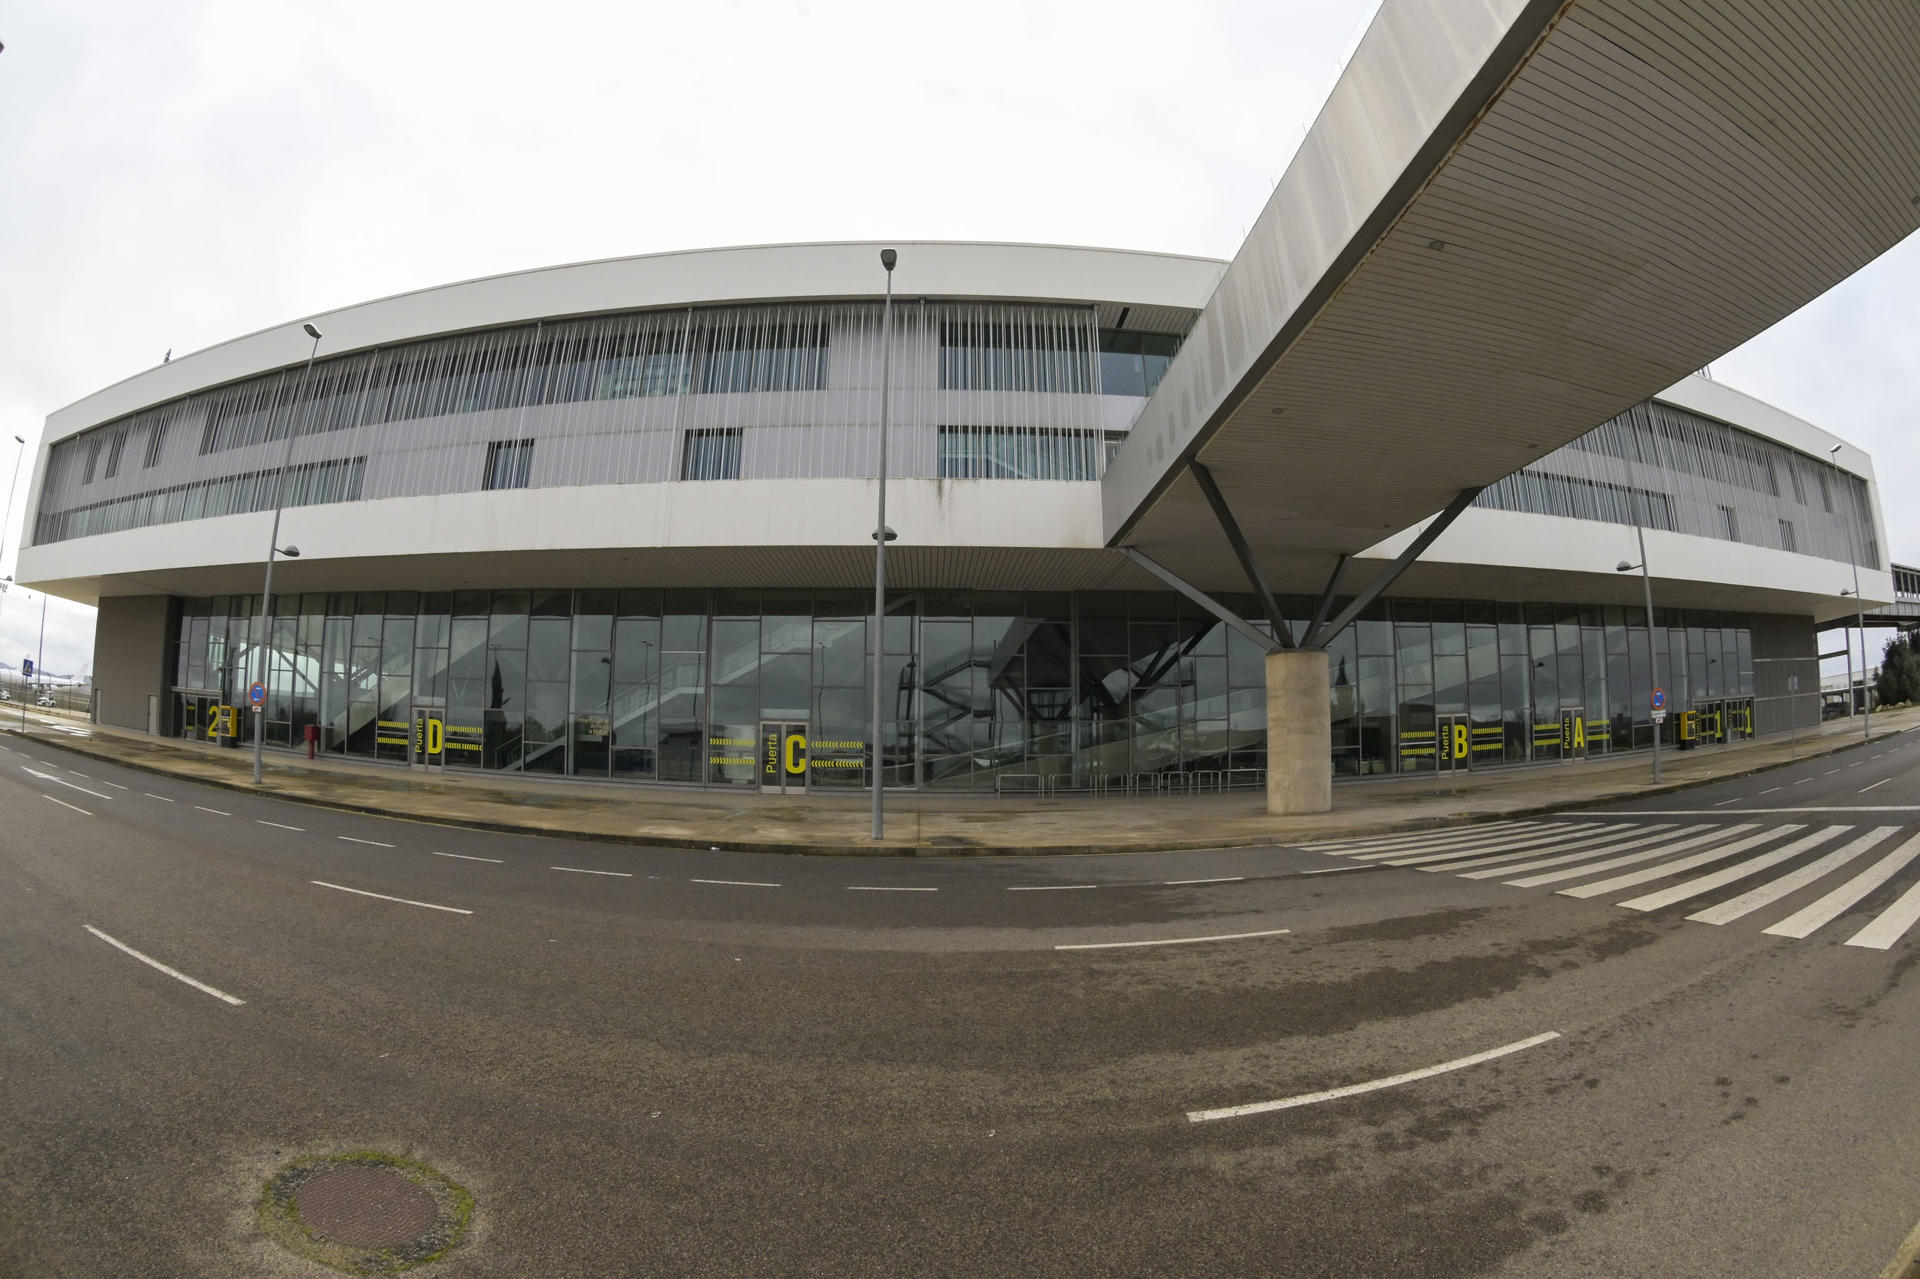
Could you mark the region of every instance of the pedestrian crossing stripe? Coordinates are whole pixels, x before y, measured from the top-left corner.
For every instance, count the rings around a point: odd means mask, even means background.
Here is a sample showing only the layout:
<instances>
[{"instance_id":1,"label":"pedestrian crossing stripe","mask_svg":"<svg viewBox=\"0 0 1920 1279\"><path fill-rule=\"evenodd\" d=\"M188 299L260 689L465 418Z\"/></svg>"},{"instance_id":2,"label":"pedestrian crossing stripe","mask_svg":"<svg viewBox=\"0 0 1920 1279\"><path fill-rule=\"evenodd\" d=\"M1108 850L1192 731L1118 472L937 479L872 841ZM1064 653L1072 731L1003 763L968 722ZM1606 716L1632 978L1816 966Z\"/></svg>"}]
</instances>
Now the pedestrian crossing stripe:
<instances>
[{"instance_id":1,"label":"pedestrian crossing stripe","mask_svg":"<svg viewBox=\"0 0 1920 1279\"><path fill-rule=\"evenodd\" d=\"M1333 857L1526 888L1554 887L1558 895L1583 899L1619 897L1616 906L1645 913L1705 897L1743 881L1762 880L1739 894L1684 916L1690 922L1721 926L1759 914L1844 873L1849 876L1820 896L1760 930L1767 935L1802 940L1835 921L1920 862L1920 833L1887 850L1903 827L1792 823L1764 829L1756 821L1735 824L1506 822L1461 831L1389 836L1310 846ZM1891 949L1920 925L1920 876L1843 941L1845 946L1882 951ZM1875 852L1881 854L1862 869L1860 864ZM1635 893L1660 881L1673 882Z\"/></svg>"}]
</instances>

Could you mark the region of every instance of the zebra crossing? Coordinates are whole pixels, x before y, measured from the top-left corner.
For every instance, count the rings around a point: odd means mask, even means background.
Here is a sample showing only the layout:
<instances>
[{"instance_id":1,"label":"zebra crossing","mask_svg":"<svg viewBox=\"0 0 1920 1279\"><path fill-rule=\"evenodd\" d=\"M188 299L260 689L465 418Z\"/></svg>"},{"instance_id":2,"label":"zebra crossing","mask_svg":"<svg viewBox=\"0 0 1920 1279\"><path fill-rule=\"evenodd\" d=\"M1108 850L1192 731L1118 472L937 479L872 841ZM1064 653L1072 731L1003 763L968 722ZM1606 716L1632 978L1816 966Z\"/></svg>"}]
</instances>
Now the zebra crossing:
<instances>
[{"instance_id":1,"label":"zebra crossing","mask_svg":"<svg viewBox=\"0 0 1920 1279\"><path fill-rule=\"evenodd\" d=\"M1359 863L1404 868L1527 889L1544 888L1575 899L1606 899L1621 909L1647 913L1686 903L1705 903L1684 918L1715 927L1741 921L1764 922L1763 934L1802 940L1843 918L1899 877L1913 881L1843 940L1846 946L1885 951L1909 937L1920 916L1920 834L1899 825L1690 821L1674 817L1652 824L1636 821L1512 821L1471 828L1313 843L1300 848ZM1745 888L1717 901L1719 893Z\"/></svg>"}]
</instances>

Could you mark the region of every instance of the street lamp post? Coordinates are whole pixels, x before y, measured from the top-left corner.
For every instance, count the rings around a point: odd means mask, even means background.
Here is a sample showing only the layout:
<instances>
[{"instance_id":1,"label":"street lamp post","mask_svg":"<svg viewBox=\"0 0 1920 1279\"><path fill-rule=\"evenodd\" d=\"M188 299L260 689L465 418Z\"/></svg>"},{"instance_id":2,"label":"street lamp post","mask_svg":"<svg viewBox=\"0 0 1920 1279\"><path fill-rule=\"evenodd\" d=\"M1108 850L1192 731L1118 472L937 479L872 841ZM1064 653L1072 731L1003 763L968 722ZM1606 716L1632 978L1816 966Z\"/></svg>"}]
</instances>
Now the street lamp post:
<instances>
[{"instance_id":1,"label":"street lamp post","mask_svg":"<svg viewBox=\"0 0 1920 1279\"><path fill-rule=\"evenodd\" d=\"M0 563L4 562L4 550L7 537L11 524L11 507L24 445L24 437L17 435L13 437L16 444L16 458L10 474L4 518L0 516ZM4 601L5 593L14 581L12 575L7 575L0 583L0 602ZM22 709L24 721L24 700Z\"/></svg>"},{"instance_id":2,"label":"street lamp post","mask_svg":"<svg viewBox=\"0 0 1920 1279\"><path fill-rule=\"evenodd\" d=\"M877 841L884 837L883 710L885 591L885 553L887 542L897 536L886 525L886 503L890 393L891 320L892 275L897 261L896 249L886 248L879 254L887 278L881 337L882 359L878 476L878 513L874 537L876 544L873 640L872 783L871 838Z\"/></svg>"},{"instance_id":3,"label":"street lamp post","mask_svg":"<svg viewBox=\"0 0 1920 1279\"><path fill-rule=\"evenodd\" d=\"M1863 741L1870 741L1871 689L1865 686L1868 667L1863 603L1861 599L1858 572L1858 559L1851 536L1852 523L1850 510L1843 509L1840 513L1846 533L1849 561L1852 569L1853 583L1852 593L1856 603L1856 622L1860 635L1862 654L1862 705ZM1842 473L1837 464L1837 455L1843 444L1837 443L1828 450L1830 463L1838 480ZM1844 492L1844 483L1836 483L1836 489ZM1851 651L1851 642L1849 638L1849 655ZM1849 687L1849 699L1853 695Z\"/></svg>"},{"instance_id":4,"label":"street lamp post","mask_svg":"<svg viewBox=\"0 0 1920 1279\"><path fill-rule=\"evenodd\" d=\"M298 549L278 547L278 536L285 495L285 480L297 434L294 412L290 410L285 449L275 482L276 502L266 557L259 632L256 638L255 680L264 687L268 677L267 652L270 644L271 610L275 554L284 554L291 558L298 557ZM262 782L263 745L265 702L253 708L254 728L252 780L256 786ZM296 409L301 405L322 334L312 322L303 323L304 332L313 340L295 399Z\"/></svg>"},{"instance_id":5,"label":"street lamp post","mask_svg":"<svg viewBox=\"0 0 1920 1279\"><path fill-rule=\"evenodd\" d=\"M1654 616L1651 596L1650 577L1644 543L1644 531L1636 521L1636 530L1641 562L1637 565L1621 560L1615 571L1624 572L1638 568L1642 573L1644 602L1649 648L1651 688L1661 688L1654 634ZM1657 722L1652 725L1652 779L1657 784L1660 780L1660 740L1662 724Z\"/></svg>"}]
</instances>

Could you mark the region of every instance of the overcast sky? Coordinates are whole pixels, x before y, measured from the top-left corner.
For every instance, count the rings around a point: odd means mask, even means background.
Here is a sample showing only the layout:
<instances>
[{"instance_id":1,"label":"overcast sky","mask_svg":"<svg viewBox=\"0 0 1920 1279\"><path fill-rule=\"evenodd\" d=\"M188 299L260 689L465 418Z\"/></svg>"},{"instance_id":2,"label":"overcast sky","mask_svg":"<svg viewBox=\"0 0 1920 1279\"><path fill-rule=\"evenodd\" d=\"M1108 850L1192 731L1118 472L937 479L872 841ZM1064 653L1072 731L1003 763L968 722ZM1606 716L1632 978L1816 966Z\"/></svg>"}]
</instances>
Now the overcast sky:
<instances>
[{"instance_id":1,"label":"overcast sky","mask_svg":"<svg viewBox=\"0 0 1920 1279\"><path fill-rule=\"evenodd\" d=\"M0 176L0 446L0 484L12 468L11 435L28 441L0 572L11 573L34 451L47 412L162 359L336 306L463 278L568 261L726 244L900 237L1073 243L1231 257L1376 5L1370 0L1160 4L985 0L960 9L860 3L357 3L191 0L165 5L114 0L29 0L0 11ZM1873 453L1895 558L1920 558L1920 516L1907 498L1920 478L1912 425L1920 373L1920 246L1911 240L1821 300L1713 365L1714 375L1842 435ZM55 599L48 611L45 665L82 670L91 661L92 611ZM0 605L0 659L12 665L38 641L39 595L15 588Z\"/></svg>"}]
</instances>

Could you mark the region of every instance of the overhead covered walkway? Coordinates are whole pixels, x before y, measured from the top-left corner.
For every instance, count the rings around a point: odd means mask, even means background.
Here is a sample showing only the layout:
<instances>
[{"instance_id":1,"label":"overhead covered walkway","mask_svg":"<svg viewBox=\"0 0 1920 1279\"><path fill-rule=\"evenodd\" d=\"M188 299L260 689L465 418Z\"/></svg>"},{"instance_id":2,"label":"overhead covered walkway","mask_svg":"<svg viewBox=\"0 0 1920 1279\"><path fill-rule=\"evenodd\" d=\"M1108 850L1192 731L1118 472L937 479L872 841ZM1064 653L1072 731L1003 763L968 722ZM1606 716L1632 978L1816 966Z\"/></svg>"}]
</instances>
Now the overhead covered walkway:
<instances>
[{"instance_id":1,"label":"overhead covered walkway","mask_svg":"<svg viewBox=\"0 0 1920 1279\"><path fill-rule=\"evenodd\" d=\"M1481 489L1668 386L1802 306L1920 227L1920 7L1898 0L1389 0L1366 35L1301 149L1102 483L1106 537L1148 570L1198 590L1366 592L1364 582L1337 580L1344 558L1442 511L1435 534ZM1326 743L1311 717L1303 730L1270 737L1270 798L1279 812L1324 809ZM1317 700L1297 682L1325 681L1323 657L1280 652L1295 699L1270 689L1269 707ZM1277 648L1316 648L1344 623L1346 610L1329 608L1306 636L1279 635Z\"/></svg>"}]
</instances>

